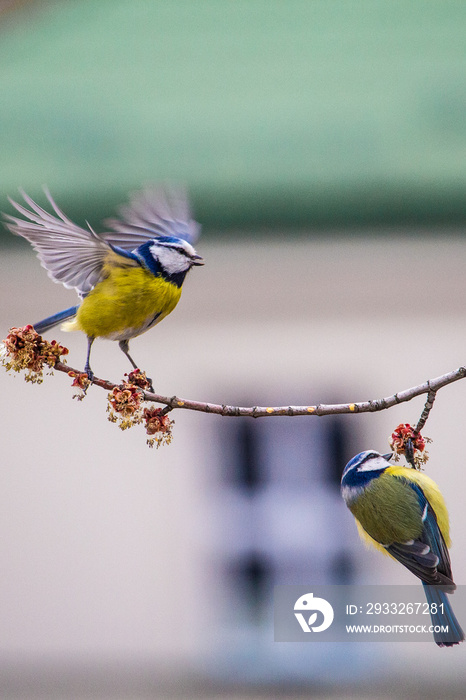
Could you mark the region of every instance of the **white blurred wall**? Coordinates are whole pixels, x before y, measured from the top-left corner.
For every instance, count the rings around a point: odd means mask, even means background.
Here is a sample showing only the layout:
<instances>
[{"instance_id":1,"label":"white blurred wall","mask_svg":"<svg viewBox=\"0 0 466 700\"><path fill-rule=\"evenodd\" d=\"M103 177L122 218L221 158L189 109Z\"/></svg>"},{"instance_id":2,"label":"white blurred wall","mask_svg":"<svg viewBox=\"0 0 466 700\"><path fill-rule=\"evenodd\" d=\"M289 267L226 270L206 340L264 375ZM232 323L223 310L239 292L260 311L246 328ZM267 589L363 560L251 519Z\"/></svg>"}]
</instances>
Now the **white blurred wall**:
<instances>
[{"instance_id":1,"label":"white blurred wall","mask_svg":"<svg viewBox=\"0 0 466 700\"><path fill-rule=\"evenodd\" d=\"M10 662L26 665L46 658L49 663L118 660L123 664L142 661L173 670L196 669L222 637L210 615L211 588L204 564L213 534L207 483L214 466L212 440L219 421L235 420L176 411L173 444L158 450L147 449L142 427L123 432L107 421L105 392L94 387L83 403L72 399L71 381L61 373L38 386L26 384L21 377L0 371L1 453L0 478L0 668ZM192 272L185 285L179 308L157 328L131 343L137 363L148 370L159 393L232 404L247 386L250 396L287 396L290 404L299 400L354 401L384 397L466 364L466 240L447 234L408 236L398 232L381 237L281 238L200 243L199 248L207 263ZM440 484L450 509L453 539L452 560L456 583L466 583L466 531L464 443L466 380L441 390L425 431L433 440L427 472ZM31 251L22 254L5 250L0 262L0 326L4 338L10 326L31 323L74 302L74 294L50 282ZM464 649L438 650L434 644L398 644L387 649L385 672L397 663L397 677L407 675L421 657L425 676L465 678ZM416 422L424 405L423 398L378 414L351 416L355 429L367 436L359 448L387 449L387 437L399 422ZM357 553L368 580L413 583L407 571L356 544ZM92 351L95 374L117 380L129 369L116 344L97 340ZM53 335L70 348L69 365L81 367L85 359L85 337L57 332Z\"/></svg>"}]
</instances>

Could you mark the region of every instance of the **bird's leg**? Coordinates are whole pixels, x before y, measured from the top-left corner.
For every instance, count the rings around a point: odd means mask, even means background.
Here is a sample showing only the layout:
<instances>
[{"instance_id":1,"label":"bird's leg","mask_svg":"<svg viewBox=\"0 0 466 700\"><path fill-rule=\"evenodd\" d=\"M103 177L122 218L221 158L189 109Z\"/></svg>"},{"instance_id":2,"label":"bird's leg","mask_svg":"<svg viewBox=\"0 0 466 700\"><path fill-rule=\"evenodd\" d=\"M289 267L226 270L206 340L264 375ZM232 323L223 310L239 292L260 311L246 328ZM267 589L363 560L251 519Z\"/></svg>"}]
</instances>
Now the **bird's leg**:
<instances>
[{"instance_id":1,"label":"bird's leg","mask_svg":"<svg viewBox=\"0 0 466 700\"><path fill-rule=\"evenodd\" d=\"M404 450L404 454L407 461L411 466L412 468L417 469L414 457L415 450L414 445L412 438L408 438Z\"/></svg>"},{"instance_id":2,"label":"bird's leg","mask_svg":"<svg viewBox=\"0 0 466 700\"><path fill-rule=\"evenodd\" d=\"M134 369L139 369L138 365L134 361L129 352L129 342L130 341L126 340L119 341L119 346L122 351L130 362ZM149 388L152 392L154 391L152 381L149 377L145 377L149 383Z\"/></svg>"},{"instance_id":3,"label":"bird's leg","mask_svg":"<svg viewBox=\"0 0 466 700\"><path fill-rule=\"evenodd\" d=\"M119 341L119 346L122 351L128 359L134 369L138 369L138 367L132 358L129 353L129 341L127 340L123 340Z\"/></svg>"},{"instance_id":4,"label":"bird's leg","mask_svg":"<svg viewBox=\"0 0 466 700\"><path fill-rule=\"evenodd\" d=\"M95 338L90 336L89 335L87 339L88 341L88 346L86 360L84 369L87 374L89 381L92 382L94 375L94 374L91 369L90 364L90 358L91 348Z\"/></svg>"}]
</instances>

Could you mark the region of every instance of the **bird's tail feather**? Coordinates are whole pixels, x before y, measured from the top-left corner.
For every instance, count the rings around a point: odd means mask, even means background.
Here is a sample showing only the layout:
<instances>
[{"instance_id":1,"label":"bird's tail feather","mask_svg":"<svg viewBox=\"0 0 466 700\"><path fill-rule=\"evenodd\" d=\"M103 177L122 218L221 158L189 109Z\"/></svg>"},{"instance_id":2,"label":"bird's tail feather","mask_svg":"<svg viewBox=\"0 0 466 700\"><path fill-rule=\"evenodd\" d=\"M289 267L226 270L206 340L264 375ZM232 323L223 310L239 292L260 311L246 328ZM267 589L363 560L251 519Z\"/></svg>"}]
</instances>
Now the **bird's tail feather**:
<instances>
[{"instance_id":1,"label":"bird's tail feather","mask_svg":"<svg viewBox=\"0 0 466 700\"><path fill-rule=\"evenodd\" d=\"M428 585L423 583L424 589L428 603L433 627L444 627L449 631L434 631L434 640L438 646L451 646L461 643L465 638L464 633L452 610L449 600L444 590L439 586ZM437 605L437 613L432 612L433 604Z\"/></svg>"},{"instance_id":2,"label":"bird's tail feather","mask_svg":"<svg viewBox=\"0 0 466 700\"><path fill-rule=\"evenodd\" d=\"M33 324L35 329L38 333L43 333L57 325L61 322L70 318L76 315L79 306L77 305L64 310L53 315L37 323Z\"/></svg>"}]
</instances>

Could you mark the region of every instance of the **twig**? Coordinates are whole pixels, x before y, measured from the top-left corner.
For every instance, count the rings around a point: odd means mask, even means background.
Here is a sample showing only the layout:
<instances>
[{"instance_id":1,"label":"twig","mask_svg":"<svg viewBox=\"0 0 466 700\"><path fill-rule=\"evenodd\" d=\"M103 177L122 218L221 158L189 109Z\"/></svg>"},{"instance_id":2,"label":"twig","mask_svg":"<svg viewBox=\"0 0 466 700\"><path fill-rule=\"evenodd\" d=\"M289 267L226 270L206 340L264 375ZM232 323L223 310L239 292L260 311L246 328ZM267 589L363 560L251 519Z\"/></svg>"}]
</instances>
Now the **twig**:
<instances>
[{"instance_id":1,"label":"twig","mask_svg":"<svg viewBox=\"0 0 466 700\"><path fill-rule=\"evenodd\" d=\"M414 432L416 434L420 433L424 426L427 420L434 403L436 396L436 390L429 389L427 399L425 405L415 429Z\"/></svg>"},{"instance_id":2,"label":"twig","mask_svg":"<svg viewBox=\"0 0 466 700\"><path fill-rule=\"evenodd\" d=\"M466 367L461 367L448 373L427 381L419 385L396 393L386 398L361 402L338 404L323 404L303 406L254 407L245 407L215 404L205 402L183 399L176 396L169 397L146 391L144 393L146 400L163 404L169 409L183 409L215 414L223 416L247 416L256 418L270 416L297 416L308 415L319 416L339 414L349 414L375 412L388 409L396 405L407 402L420 395L428 393L425 407L417 426L416 432L422 428L430 412L435 396L439 389L459 380L466 378ZM109 381L94 377L93 384L110 391L117 385ZM74 369L63 363L59 362L53 368L58 371L67 373L71 371L79 374L79 370Z\"/></svg>"}]
</instances>

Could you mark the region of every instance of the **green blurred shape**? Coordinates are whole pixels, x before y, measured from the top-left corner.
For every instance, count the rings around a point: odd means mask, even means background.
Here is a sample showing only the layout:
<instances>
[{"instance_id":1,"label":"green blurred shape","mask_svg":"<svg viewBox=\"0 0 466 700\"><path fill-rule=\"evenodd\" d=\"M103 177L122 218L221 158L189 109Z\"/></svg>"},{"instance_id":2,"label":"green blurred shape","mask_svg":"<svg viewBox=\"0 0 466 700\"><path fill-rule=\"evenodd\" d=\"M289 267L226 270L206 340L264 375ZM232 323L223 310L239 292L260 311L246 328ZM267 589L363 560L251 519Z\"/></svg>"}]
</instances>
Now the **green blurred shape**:
<instances>
[{"instance_id":1,"label":"green blurred shape","mask_svg":"<svg viewBox=\"0 0 466 700\"><path fill-rule=\"evenodd\" d=\"M466 219L466 2L462 1L296 0L65 0L54 2L33 2L0 17L0 196L15 194L19 185L36 197L45 182L61 204L77 218L87 217L94 223L141 184L168 180L189 185L198 216L208 227L316 227L370 224L463 223Z\"/></svg>"}]
</instances>

